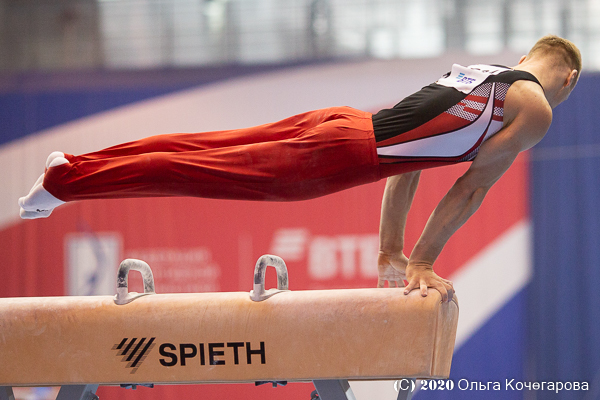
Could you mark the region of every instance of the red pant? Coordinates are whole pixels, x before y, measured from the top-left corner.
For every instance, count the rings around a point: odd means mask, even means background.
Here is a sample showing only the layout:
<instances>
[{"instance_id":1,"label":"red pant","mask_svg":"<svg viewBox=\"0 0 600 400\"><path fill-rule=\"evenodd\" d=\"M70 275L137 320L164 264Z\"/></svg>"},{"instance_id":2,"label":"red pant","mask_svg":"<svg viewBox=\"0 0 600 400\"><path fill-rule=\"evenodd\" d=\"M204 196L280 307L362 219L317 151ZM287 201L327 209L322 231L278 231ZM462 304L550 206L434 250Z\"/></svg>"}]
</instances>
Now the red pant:
<instances>
[{"instance_id":1,"label":"red pant","mask_svg":"<svg viewBox=\"0 0 600 400\"><path fill-rule=\"evenodd\" d=\"M70 163L48 168L42 185L56 197L64 201L85 199L163 196L188 196L233 199L288 201L314 198L355 186L375 181L380 178L371 114L347 107L338 107L303 113L278 122L245 129L200 133L160 135L111 147L101 151L78 156L66 155Z\"/></svg>"}]
</instances>

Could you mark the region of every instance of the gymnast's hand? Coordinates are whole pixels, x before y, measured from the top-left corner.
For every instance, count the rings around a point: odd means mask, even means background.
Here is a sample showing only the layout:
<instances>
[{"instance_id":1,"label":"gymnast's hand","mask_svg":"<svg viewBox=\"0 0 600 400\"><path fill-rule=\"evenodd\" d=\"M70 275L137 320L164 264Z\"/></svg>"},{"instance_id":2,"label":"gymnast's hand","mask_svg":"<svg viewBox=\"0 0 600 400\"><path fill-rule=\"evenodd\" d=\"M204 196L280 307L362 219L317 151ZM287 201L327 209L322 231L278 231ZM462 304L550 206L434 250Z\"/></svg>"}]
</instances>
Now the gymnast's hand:
<instances>
[{"instance_id":1,"label":"gymnast's hand","mask_svg":"<svg viewBox=\"0 0 600 400\"><path fill-rule=\"evenodd\" d=\"M405 270L408 263L408 258L402 253L398 256L393 256L379 251L378 260L378 274L379 278L377 288L383 288L385 284L385 281L388 281L388 287L405 287L404 281L406 278Z\"/></svg>"},{"instance_id":2,"label":"gymnast's hand","mask_svg":"<svg viewBox=\"0 0 600 400\"><path fill-rule=\"evenodd\" d=\"M420 289L421 294L423 297L427 296L428 288L432 288L440 292L443 302L451 301L454 293L454 290L452 282L437 275L430 264L422 262L408 262L406 269L406 279L408 283L404 291L405 295L409 293L413 290Z\"/></svg>"}]
</instances>

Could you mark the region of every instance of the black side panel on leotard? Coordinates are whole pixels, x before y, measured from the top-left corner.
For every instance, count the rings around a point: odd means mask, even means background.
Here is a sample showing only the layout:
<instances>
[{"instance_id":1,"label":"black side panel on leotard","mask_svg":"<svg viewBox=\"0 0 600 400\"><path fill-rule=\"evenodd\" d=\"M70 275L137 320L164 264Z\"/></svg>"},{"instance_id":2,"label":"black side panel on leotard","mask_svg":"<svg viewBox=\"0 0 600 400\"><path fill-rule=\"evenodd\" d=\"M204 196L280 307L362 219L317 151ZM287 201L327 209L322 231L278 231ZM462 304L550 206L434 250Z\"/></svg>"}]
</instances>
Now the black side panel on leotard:
<instances>
[{"instance_id":1,"label":"black side panel on leotard","mask_svg":"<svg viewBox=\"0 0 600 400\"><path fill-rule=\"evenodd\" d=\"M432 83L419 91L407 97L390 109L382 109L372 117L375 136L377 142L385 140L416 128L421 125L441 114L457 103L464 99L467 95L453 88L448 87Z\"/></svg>"},{"instance_id":2,"label":"black side panel on leotard","mask_svg":"<svg viewBox=\"0 0 600 400\"><path fill-rule=\"evenodd\" d=\"M389 139L418 127L441 114L464 99L468 95L453 88L440 85L436 83L432 83L419 91L405 98L390 109L382 109L372 117L375 136L377 142ZM493 82L499 82L511 84L519 80L525 80L532 81L541 85L534 75L524 71L512 70L489 76L482 84Z\"/></svg>"}]
</instances>

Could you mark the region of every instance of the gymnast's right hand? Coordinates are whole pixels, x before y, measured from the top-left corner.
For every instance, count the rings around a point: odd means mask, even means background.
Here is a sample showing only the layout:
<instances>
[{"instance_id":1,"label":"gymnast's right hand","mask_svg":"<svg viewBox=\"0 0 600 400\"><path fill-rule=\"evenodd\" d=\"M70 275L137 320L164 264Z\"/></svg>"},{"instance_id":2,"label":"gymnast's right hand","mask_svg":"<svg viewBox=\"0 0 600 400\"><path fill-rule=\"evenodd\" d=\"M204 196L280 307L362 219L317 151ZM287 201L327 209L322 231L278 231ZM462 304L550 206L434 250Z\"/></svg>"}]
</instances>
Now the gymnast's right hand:
<instances>
[{"instance_id":1,"label":"gymnast's right hand","mask_svg":"<svg viewBox=\"0 0 600 400\"><path fill-rule=\"evenodd\" d=\"M388 281L388 287L405 287L404 281L406 278L405 270L408 263L408 259L402 252L398 255L391 255L380 251L378 257L378 282L377 287L382 289L385 285L385 281Z\"/></svg>"},{"instance_id":2,"label":"gymnast's right hand","mask_svg":"<svg viewBox=\"0 0 600 400\"><path fill-rule=\"evenodd\" d=\"M426 297L428 293L428 287L437 290L440 294L442 298L442 302L448 302L452 300L454 292L454 288L452 282L439 276L434 272L431 264L426 262L419 262L409 261L408 265L406 268L407 273L406 275L408 284L405 289L404 293L407 294L414 290L420 290L421 296Z\"/></svg>"}]
</instances>

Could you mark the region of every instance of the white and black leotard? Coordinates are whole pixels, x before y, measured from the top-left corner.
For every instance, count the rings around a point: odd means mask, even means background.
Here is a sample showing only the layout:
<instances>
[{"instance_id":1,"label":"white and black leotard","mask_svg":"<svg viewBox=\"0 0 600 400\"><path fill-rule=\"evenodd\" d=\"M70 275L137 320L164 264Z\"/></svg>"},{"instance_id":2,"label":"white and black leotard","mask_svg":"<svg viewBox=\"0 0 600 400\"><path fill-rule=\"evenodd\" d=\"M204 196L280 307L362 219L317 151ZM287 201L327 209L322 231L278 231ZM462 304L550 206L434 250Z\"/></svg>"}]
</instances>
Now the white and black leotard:
<instances>
[{"instance_id":1,"label":"white and black leotard","mask_svg":"<svg viewBox=\"0 0 600 400\"><path fill-rule=\"evenodd\" d=\"M474 65L466 67L454 64L451 70L436 82L407 97L390 109L382 109L372 117L380 166L393 170L385 175L392 175L395 169L398 173L473 160L483 142L502 129L504 101L507 91L514 82L520 80L529 80L541 84L532 74L500 66L484 65Z\"/></svg>"}]
</instances>

